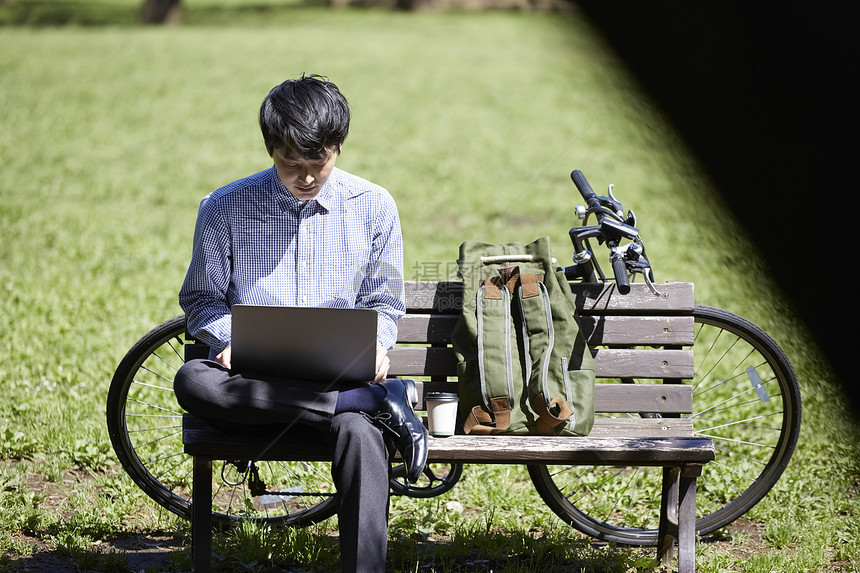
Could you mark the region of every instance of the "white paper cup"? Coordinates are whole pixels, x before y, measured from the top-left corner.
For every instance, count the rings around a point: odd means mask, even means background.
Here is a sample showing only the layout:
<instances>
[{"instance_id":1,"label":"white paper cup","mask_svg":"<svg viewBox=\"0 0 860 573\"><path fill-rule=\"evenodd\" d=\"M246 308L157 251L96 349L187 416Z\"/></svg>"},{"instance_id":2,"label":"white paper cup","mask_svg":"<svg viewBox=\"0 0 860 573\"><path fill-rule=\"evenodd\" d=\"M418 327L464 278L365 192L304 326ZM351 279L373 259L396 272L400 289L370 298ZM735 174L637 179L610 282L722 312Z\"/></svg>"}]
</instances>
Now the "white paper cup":
<instances>
[{"instance_id":1,"label":"white paper cup","mask_svg":"<svg viewBox=\"0 0 860 573\"><path fill-rule=\"evenodd\" d=\"M457 393L439 392L428 392L425 397L428 419L429 431L431 435L438 437L452 436L455 432L458 404L459 399Z\"/></svg>"}]
</instances>

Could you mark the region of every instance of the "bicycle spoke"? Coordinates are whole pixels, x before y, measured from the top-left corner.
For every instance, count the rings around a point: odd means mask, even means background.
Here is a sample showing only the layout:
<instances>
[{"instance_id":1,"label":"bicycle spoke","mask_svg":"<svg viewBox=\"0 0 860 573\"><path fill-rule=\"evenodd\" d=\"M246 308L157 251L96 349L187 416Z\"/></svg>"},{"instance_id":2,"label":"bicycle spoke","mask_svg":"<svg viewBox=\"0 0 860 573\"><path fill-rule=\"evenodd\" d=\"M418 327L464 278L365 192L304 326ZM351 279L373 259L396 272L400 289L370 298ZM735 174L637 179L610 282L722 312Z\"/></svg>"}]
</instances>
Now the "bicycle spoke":
<instances>
[{"instance_id":1,"label":"bicycle spoke","mask_svg":"<svg viewBox=\"0 0 860 573\"><path fill-rule=\"evenodd\" d=\"M619 469L616 473L610 474L596 482L596 490L603 490L606 485L616 480L617 477L625 472L628 468L624 467ZM571 500L572 496L577 492L574 489L569 495L565 496L567 500L575 505L577 503L585 497L585 495L581 496L575 500ZM595 488L590 484L584 484L588 491L587 493L596 493Z\"/></svg>"},{"instance_id":2,"label":"bicycle spoke","mask_svg":"<svg viewBox=\"0 0 860 573\"><path fill-rule=\"evenodd\" d=\"M185 456L185 454L180 452L181 453L174 453L156 457L150 458L144 462L147 467L154 466L162 462L178 457Z\"/></svg>"},{"instance_id":3,"label":"bicycle spoke","mask_svg":"<svg viewBox=\"0 0 860 573\"><path fill-rule=\"evenodd\" d=\"M767 448L773 450L777 449L775 447L767 444L758 443L729 438L721 436L702 434L696 433L702 437L710 438L716 442L728 442L736 444L743 445L752 446L762 448ZM732 450L724 449L724 451L734 451ZM759 462L763 464L766 462Z\"/></svg>"},{"instance_id":4,"label":"bicycle spoke","mask_svg":"<svg viewBox=\"0 0 860 573\"><path fill-rule=\"evenodd\" d=\"M762 430L766 430L772 432L780 432L782 428L777 428L748 423L750 422L763 419L782 414L782 412L776 412L768 414L733 422L726 422L722 424L696 430L696 432L703 435L711 431L729 427L743 426L744 428Z\"/></svg>"},{"instance_id":5,"label":"bicycle spoke","mask_svg":"<svg viewBox=\"0 0 860 573\"><path fill-rule=\"evenodd\" d=\"M147 432L167 430L170 430L178 428L181 430L181 425L172 425L168 426L164 426L145 428L133 429L129 429L127 433L132 434Z\"/></svg>"},{"instance_id":6,"label":"bicycle spoke","mask_svg":"<svg viewBox=\"0 0 860 573\"><path fill-rule=\"evenodd\" d=\"M713 386L705 389L705 395L702 396L703 391L696 391L693 395L703 400L706 399L708 395L712 394L722 387L736 380L744 374L744 372L738 372L738 368L753 354L752 348L747 354L739 359L731 369L728 375L724 376L716 382ZM729 349L714 365L708 375L712 374L714 369L718 367L725 368L721 363L731 349ZM703 382L708 378L703 378L702 381ZM736 341L732 347L738 342Z\"/></svg>"},{"instance_id":7,"label":"bicycle spoke","mask_svg":"<svg viewBox=\"0 0 860 573\"><path fill-rule=\"evenodd\" d=\"M155 404L131 398L127 401L135 403L140 404L149 408L153 408L162 411L168 412L172 414L181 418L182 414L181 412L163 407ZM136 416L142 416L144 415L138 414L130 414Z\"/></svg>"},{"instance_id":8,"label":"bicycle spoke","mask_svg":"<svg viewBox=\"0 0 860 573\"><path fill-rule=\"evenodd\" d=\"M178 371L178 367L177 367L169 361L163 357L157 352L153 352L151 356L153 356L165 364L169 367L174 371ZM183 356L173 347L172 341L168 341L167 344L180 361L184 362ZM181 341L178 342L181 344Z\"/></svg>"},{"instance_id":9,"label":"bicycle spoke","mask_svg":"<svg viewBox=\"0 0 860 573\"><path fill-rule=\"evenodd\" d=\"M156 438L150 441L136 446L136 449L142 449L152 445L156 443L161 442L168 439L173 436L181 434L181 427L180 429L167 435Z\"/></svg>"},{"instance_id":10,"label":"bicycle spoke","mask_svg":"<svg viewBox=\"0 0 860 573\"><path fill-rule=\"evenodd\" d=\"M133 383L140 386L148 387L157 389L165 391L172 393L174 388L168 387L161 386L154 384L143 382L134 379Z\"/></svg>"},{"instance_id":11,"label":"bicycle spoke","mask_svg":"<svg viewBox=\"0 0 860 573\"><path fill-rule=\"evenodd\" d=\"M717 462L709 462L714 464L717 467L724 471L727 471L735 475L745 478L749 483L755 480L757 476L753 475L748 475L741 472L735 467L725 464Z\"/></svg>"},{"instance_id":12,"label":"bicycle spoke","mask_svg":"<svg viewBox=\"0 0 860 573\"><path fill-rule=\"evenodd\" d=\"M735 450L726 447L719 443L718 444L719 438L715 442L715 448L721 451L726 453L731 456L735 456L740 457L752 463L760 466L764 466L766 464L761 460L751 456L745 455ZM760 447L768 447L770 446L763 445Z\"/></svg>"},{"instance_id":13,"label":"bicycle spoke","mask_svg":"<svg viewBox=\"0 0 860 573\"><path fill-rule=\"evenodd\" d=\"M742 408L756 405L760 400L756 397L754 399L742 402L737 402L731 405L721 408L712 408L690 415L689 418L694 418L700 420L707 420L710 418L703 418L701 414L710 413L725 412L734 409L740 409ZM780 394L770 394L768 395L770 399L781 398L783 394L779 393ZM782 409L778 411L782 414Z\"/></svg>"},{"instance_id":14,"label":"bicycle spoke","mask_svg":"<svg viewBox=\"0 0 860 573\"><path fill-rule=\"evenodd\" d=\"M172 384L173 380L159 373L152 369L145 366L141 366L142 370L151 374L163 380Z\"/></svg>"}]
</instances>

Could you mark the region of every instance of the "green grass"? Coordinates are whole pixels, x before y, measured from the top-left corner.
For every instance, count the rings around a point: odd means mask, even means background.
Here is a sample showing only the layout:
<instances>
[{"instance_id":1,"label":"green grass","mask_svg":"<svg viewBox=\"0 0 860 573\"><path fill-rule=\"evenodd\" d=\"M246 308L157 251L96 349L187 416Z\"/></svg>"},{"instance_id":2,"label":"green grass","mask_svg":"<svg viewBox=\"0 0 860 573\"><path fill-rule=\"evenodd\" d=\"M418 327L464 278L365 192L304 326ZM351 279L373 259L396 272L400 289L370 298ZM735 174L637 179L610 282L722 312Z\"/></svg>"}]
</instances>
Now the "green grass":
<instances>
[{"instance_id":1,"label":"green grass","mask_svg":"<svg viewBox=\"0 0 860 573\"><path fill-rule=\"evenodd\" d=\"M176 295L189 258L192 231L199 198L218 186L269 166L255 122L256 108L266 91L280 80L303 72L323 73L335 80L350 100L355 121L338 165L390 188L399 205L406 244L406 278L452 277L459 242L472 238L490 242L527 241L549 234L560 259L569 256L567 231L577 199L567 173L581 168L599 192L614 182L617 195L636 212L659 279L696 282L698 302L721 306L752 319L784 345L801 377L805 426L791 466L773 492L747 516L761 525L763 549L745 558L700 544L699 564L702 571L849 570L860 559L856 432L831 373L720 199L718 192L617 60L576 14L406 14L313 8L251 10L233 2L218 6L190 3L183 28L125 28L137 3L105 1L86 13L71 4L0 3L0 23L28 12L33 23L63 23L34 13L101 14L103 27L4 27L0 32L0 568L28 553L28 540L43 540L83 567L122 570L122 557L98 550L96 542L131 532L188 530L145 498L119 469L105 435L104 402L114 368L130 345L148 329L179 312ZM415 570L415 558L443 572L471 559L475 563L496 563L499 545L547 556L548 561L512 561L511 570L575 570L575 562L598 570L649 568L651 551L596 550L548 514L521 468L468 466L460 485L437 500L394 499L392 507L392 562L401 570ZM239 571L301 547L305 564L331 552L325 527L302 533L241 532L223 539L225 554L249 553L228 564ZM263 556L247 541L269 536ZM183 552L176 553L176 569L183 569Z\"/></svg>"}]
</instances>

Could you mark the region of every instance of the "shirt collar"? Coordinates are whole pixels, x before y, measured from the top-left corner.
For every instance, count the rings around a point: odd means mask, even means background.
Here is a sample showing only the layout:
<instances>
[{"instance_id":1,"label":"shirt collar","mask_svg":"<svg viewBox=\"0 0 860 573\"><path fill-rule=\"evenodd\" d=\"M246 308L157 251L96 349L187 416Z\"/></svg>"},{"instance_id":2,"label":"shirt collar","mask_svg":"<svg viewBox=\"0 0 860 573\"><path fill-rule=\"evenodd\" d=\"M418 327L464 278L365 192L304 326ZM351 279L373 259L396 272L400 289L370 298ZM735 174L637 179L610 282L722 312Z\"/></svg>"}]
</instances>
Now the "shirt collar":
<instances>
[{"instance_id":1,"label":"shirt collar","mask_svg":"<svg viewBox=\"0 0 860 573\"><path fill-rule=\"evenodd\" d=\"M335 176L334 169L326 182L326 183L314 199L325 211L331 211L336 199L336 192L337 186L334 180Z\"/></svg>"},{"instance_id":2,"label":"shirt collar","mask_svg":"<svg viewBox=\"0 0 860 573\"><path fill-rule=\"evenodd\" d=\"M334 168L326 183L314 199L310 200L308 204L316 202L324 211L330 211L334 208L338 201L338 189L341 187L336 183L339 178L338 173L338 169ZM292 210L299 210L304 206L304 202L296 198L283 184L278 176L276 168L274 166L270 169L272 190L274 194L283 207Z\"/></svg>"}]
</instances>

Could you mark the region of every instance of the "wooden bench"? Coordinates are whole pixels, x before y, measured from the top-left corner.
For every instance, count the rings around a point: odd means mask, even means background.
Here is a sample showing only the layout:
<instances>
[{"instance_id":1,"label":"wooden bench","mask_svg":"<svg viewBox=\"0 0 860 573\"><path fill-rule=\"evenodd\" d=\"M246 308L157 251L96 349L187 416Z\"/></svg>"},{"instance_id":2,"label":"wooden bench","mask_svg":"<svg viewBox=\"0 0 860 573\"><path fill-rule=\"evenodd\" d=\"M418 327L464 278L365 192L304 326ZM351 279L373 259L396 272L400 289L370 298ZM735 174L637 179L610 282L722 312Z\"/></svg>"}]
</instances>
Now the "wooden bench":
<instances>
[{"instance_id":1,"label":"wooden bench","mask_svg":"<svg viewBox=\"0 0 860 573\"><path fill-rule=\"evenodd\" d=\"M660 295L654 295L642 285L635 285L628 295L619 295L612 285L572 285L583 329L594 354L598 379L647 378L661 380L663 384L598 383L595 392L595 410L600 413L659 413L662 417L598 417L589 437L566 438L529 436L457 436L429 439L429 461L470 463L663 466L662 496L657 555L667 565L671 562L677 540L680 572L695 570L695 485L703 464L715 458L712 440L693 436L692 422L680 416L693 412L691 385L679 383L693 376L693 285L686 283L659 284ZM407 314L400 320L398 345L390 353L392 376L416 379L420 397L417 410L423 410L424 393L431 391L456 391L455 358L448 342L462 304L462 284L455 282L406 282ZM194 457L192 536L193 559L196 571L208 570L211 551L211 477L213 460L244 459L327 461L328 453L317 444L276 442L269 435L235 436L217 432L186 414L183 437L185 452Z\"/></svg>"}]
</instances>

